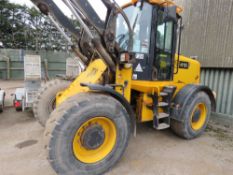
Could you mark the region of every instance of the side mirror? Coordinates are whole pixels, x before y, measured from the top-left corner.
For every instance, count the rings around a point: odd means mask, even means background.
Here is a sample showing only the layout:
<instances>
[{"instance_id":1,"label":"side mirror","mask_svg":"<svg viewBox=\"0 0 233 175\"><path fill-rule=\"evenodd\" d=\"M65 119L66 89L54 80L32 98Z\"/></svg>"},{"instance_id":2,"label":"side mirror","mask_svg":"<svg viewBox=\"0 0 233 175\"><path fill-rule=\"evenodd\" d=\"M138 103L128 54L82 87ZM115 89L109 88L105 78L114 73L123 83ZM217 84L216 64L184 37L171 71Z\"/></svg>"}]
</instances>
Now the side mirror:
<instances>
[{"instance_id":1,"label":"side mirror","mask_svg":"<svg viewBox=\"0 0 233 175\"><path fill-rule=\"evenodd\" d=\"M169 7L165 7L164 10L163 21L165 22L172 21L176 23L177 23L177 16L176 12L177 8L176 6L167 6Z\"/></svg>"}]
</instances>

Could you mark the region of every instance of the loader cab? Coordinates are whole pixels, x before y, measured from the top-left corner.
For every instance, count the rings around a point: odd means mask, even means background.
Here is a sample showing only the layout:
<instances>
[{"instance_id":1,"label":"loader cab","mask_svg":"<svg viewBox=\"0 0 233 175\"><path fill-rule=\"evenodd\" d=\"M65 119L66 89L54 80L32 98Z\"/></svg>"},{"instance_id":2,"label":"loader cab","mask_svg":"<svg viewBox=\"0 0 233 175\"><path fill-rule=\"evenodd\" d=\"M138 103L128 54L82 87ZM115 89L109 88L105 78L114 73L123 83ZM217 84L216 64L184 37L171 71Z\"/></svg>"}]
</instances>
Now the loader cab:
<instances>
[{"instance_id":1,"label":"loader cab","mask_svg":"<svg viewBox=\"0 0 233 175\"><path fill-rule=\"evenodd\" d=\"M133 80L156 81L168 81L173 80L174 64L176 48L177 28L177 23L178 17L175 10L175 17L173 14L173 18L169 17L168 13L167 8L145 2L144 1L142 5L140 2L135 5L127 6L129 7L124 8L124 11L130 21L133 32L133 40L131 50L129 51L132 56L133 54ZM116 41L120 48L122 53L126 52L128 48L129 42L129 32L126 23L120 13L117 18L116 25Z\"/></svg>"}]
</instances>

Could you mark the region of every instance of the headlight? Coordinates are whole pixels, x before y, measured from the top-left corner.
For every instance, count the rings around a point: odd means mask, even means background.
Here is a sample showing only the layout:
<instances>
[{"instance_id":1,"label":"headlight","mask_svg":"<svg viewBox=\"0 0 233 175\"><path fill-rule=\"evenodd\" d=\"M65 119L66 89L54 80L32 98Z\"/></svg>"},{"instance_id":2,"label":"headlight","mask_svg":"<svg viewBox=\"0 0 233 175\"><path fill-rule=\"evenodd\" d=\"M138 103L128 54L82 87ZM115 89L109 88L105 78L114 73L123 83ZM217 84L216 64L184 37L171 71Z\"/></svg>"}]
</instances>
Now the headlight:
<instances>
[{"instance_id":1,"label":"headlight","mask_svg":"<svg viewBox=\"0 0 233 175\"><path fill-rule=\"evenodd\" d=\"M129 62L130 58L130 55L127 53L122 53L120 56L120 62Z\"/></svg>"}]
</instances>

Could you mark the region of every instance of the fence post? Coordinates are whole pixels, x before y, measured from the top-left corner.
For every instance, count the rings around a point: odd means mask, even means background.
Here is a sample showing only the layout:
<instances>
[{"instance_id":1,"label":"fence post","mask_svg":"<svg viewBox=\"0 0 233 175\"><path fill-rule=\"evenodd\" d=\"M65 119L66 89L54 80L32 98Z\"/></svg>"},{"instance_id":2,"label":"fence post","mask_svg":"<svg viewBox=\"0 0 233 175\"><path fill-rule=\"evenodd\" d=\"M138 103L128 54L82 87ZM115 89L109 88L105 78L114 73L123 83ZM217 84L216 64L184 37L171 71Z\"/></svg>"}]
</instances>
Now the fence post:
<instances>
[{"instance_id":1,"label":"fence post","mask_svg":"<svg viewBox=\"0 0 233 175\"><path fill-rule=\"evenodd\" d=\"M49 80L48 65L48 60L46 59L44 59L44 66L45 76L46 80Z\"/></svg>"}]
</instances>

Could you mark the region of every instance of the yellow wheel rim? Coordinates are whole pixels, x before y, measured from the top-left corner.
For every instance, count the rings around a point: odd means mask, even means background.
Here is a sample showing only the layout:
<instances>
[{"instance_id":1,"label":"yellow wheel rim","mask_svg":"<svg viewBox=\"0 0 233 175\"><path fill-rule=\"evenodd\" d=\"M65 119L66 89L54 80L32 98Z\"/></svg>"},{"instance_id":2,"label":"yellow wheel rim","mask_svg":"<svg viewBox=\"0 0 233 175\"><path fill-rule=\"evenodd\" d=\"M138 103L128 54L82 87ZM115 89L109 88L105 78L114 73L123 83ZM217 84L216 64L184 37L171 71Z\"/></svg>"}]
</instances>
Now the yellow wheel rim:
<instances>
[{"instance_id":1,"label":"yellow wheel rim","mask_svg":"<svg viewBox=\"0 0 233 175\"><path fill-rule=\"evenodd\" d=\"M80 161L84 163L89 163L87 164L95 163L102 160L103 159L112 151L116 143L117 136L117 132L116 127L112 120L109 119L105 117L96 117L87 121L81 125L81 126L76 132L75 136L73 140L73 151L76 158Z\"/></svg>"},{"instance_id":2,"label":"yellow wheel rim","mask_svg":"<svg viewBox=\"0 0 233 175\"><path fill-rule=\"evenodd\" d=\"M204 103L200 103L196 105L192 113L191 120L191 125L192 129L196 131L201 129L205 123L207 115L207 111L206 107Z\"/></svg>"}]
</instances>

